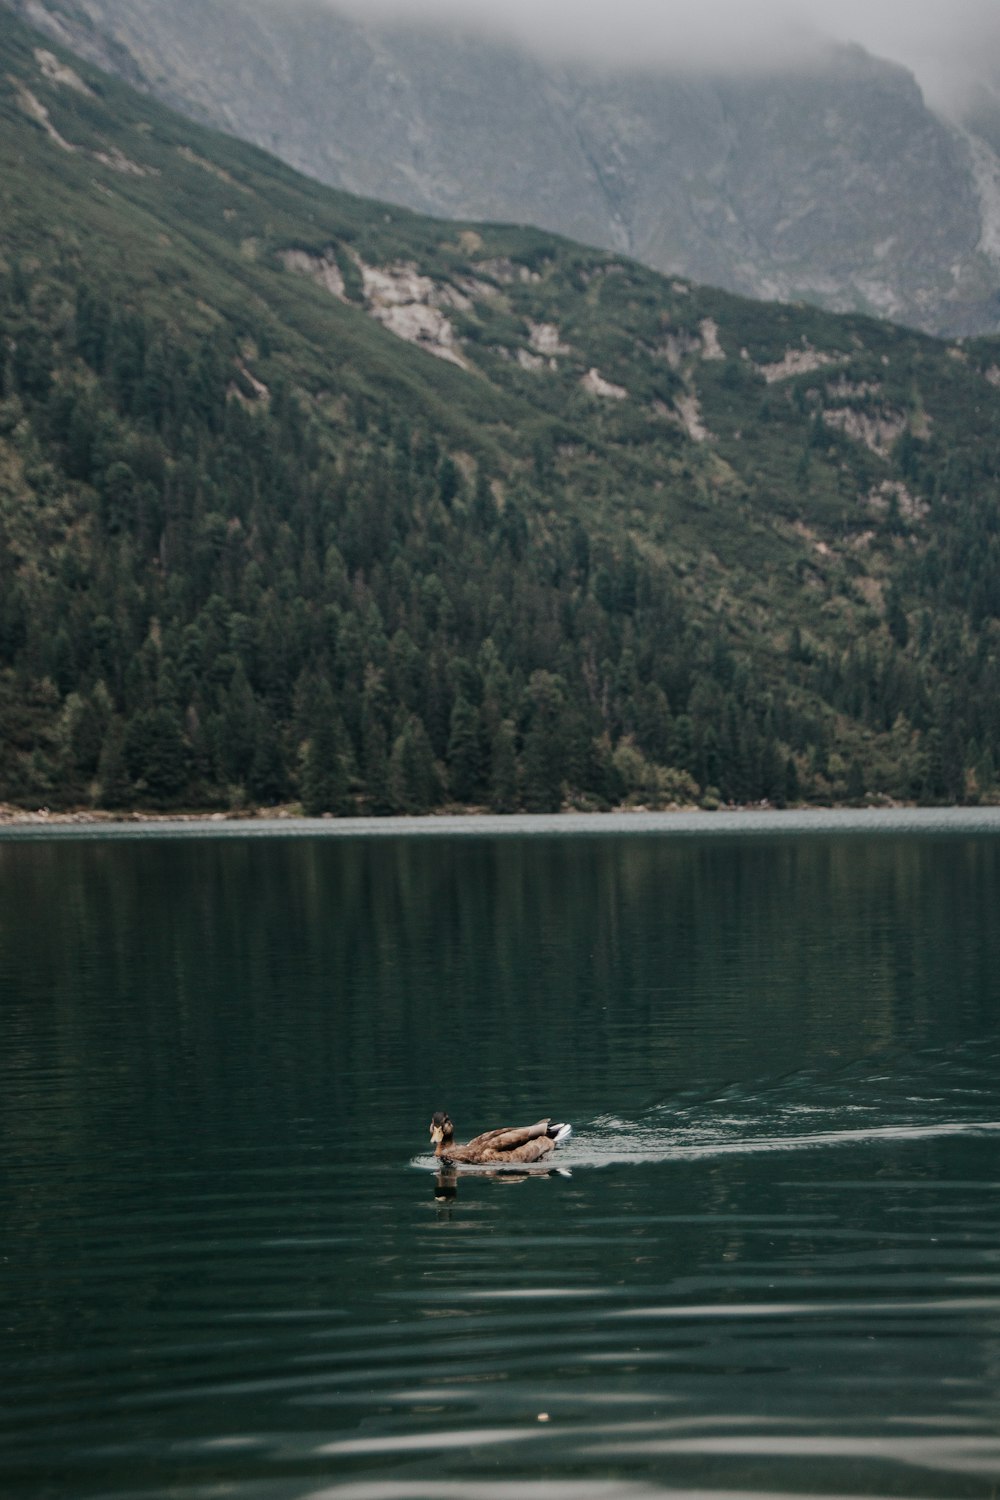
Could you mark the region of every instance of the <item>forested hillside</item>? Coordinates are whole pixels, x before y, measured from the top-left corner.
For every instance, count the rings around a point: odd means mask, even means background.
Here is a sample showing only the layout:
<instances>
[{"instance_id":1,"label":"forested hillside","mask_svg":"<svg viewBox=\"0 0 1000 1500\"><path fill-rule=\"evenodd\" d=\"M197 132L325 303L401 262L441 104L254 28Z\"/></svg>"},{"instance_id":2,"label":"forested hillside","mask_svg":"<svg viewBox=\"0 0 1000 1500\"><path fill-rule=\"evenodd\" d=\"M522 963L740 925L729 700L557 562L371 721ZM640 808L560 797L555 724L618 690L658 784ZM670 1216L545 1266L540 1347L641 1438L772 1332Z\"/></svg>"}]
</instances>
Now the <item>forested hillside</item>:
<instances>
[{"instance_id":1,"label":"forested hillside","mask_svg":"<svg viewBox=\"0 0 1000 1500\"><path fill-rule=\"evenodd\" d=\"M530 230L441 223L323 189L253 149L203 130L74 61L0 11L0 798L17 805L223 808L300 801L308 813L422 811L452 803L508 810L704 801L994 798L1000 728L1000 345L943 343L864 319L744 302Z\"/></svg>"}]
</instances>

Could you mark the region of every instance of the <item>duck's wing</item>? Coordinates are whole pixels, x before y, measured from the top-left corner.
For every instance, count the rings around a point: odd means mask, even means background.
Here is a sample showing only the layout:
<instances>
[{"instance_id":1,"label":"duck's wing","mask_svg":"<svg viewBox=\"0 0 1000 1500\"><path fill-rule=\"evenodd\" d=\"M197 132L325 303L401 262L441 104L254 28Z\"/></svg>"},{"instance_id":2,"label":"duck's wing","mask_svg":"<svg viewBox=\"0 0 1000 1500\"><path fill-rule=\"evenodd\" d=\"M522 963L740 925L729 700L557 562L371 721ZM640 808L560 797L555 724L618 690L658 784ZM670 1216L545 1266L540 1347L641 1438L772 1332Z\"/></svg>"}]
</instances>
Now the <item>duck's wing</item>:
<instances>
[{"instance_id":1,"label":"duck's wing","mask_svg":"<svg viewBox=\"0 0 1000 1500\"><path fill-rule=\"evenodd\" d=\"M503 1152L501 1160L507 1162L532 1163L547 1155L554 1150L554 1141L544 1133L539 1136L528 1139L521 1144Z\"/></svg>"},{"instance_id":2,"label":"duck's wing","mask_svg":"<svg viewBox=\"0 0 1000 1500\"><path fill-rule=\"evenodd\" d=\"M547 1118L528 1126L511 1128L505 1127L482 1133L463 1145L453 1146L442 1153L442 1160L458 1163L482 1163L512 1161L532 1162L538 1159L552 1149L554 1143L546 1134L551 1120Z\"/></svg>"},{"instance_id":3,"label":"duck's wing","mask_svg":"<svg viewBox=\"0 0 1000 1500\"><path fill-rule=\"evenodd\" d=\"M504 1154L517 1150L530 1142L546 1138L546 1133L550 1120L546 1118L530 1126L510 1128L505 1127L483 1133L466 1143L466 1149L488 1150Z\"/></svg>"}]
</instances>

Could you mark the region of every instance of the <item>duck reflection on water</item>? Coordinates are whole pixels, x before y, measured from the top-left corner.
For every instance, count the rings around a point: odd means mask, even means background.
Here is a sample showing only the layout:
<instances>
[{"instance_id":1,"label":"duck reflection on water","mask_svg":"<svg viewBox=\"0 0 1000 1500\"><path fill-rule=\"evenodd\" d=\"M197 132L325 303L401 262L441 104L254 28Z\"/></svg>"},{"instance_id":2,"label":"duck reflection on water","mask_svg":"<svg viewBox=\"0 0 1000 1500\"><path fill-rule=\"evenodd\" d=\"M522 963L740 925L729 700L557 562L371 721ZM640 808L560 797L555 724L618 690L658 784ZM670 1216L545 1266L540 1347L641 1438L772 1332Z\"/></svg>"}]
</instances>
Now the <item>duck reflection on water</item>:
<instances>
[{"instance_id":1,"label":"duck reflection on water","mask_svg":"<svg viewBox=\"0 0 1000 1500\"><path fill-rule=\"evenodd\" d=\"M507 1168L463 1174L477 1180L488 1179L510 1184L523 1182L531 1178L559 1177L568 1179L572 1174L568 1168L548 1166ZM434 1186L434 1200L443 1206L451 1203L458 1197L459 1168L446 1163L435 1173Z\"/></svg>"}]
</instances>

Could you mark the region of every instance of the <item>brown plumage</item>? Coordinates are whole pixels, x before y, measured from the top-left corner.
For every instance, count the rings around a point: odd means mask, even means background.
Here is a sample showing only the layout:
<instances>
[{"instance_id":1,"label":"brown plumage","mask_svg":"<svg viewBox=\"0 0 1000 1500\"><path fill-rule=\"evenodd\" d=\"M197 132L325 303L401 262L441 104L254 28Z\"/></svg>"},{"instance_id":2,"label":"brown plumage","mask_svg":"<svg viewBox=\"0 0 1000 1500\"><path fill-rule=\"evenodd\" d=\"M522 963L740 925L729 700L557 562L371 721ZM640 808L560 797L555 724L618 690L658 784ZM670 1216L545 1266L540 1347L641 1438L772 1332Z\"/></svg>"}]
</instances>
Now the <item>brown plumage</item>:
<instances>
[{"instance_id":1,"label":"brown plumage","mask_svg":"<svg viewBox=\"0 0 1000 1500\"><path fill-rule=\"evenodd\" d=\"M565 1124L553 1124L546 1118L530 1126L496 1129L482 1133L463 1145L454 1145L454 1125L446 1112L436 1112L432 1117L430 1133L437 1157L446 1163L463 1164L530 1163L542 1159L570 1134L571 1127Z\"/></svg>"}]
</instances>

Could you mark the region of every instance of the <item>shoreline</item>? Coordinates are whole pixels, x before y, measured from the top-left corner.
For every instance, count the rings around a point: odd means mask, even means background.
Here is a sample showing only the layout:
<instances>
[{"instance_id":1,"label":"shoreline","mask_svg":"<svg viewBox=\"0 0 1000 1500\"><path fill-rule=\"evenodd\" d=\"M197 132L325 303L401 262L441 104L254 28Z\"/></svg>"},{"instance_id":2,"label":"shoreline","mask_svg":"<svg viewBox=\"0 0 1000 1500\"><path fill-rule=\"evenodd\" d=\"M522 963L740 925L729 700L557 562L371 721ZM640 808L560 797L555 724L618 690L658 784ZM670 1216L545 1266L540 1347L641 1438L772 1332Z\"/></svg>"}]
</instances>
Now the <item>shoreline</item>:
<instances>
[{"instance_id":1,"label":"shoreline","mask_svg":"<svg viewBox=\"0 0 1000 1500\"><path fill-rule=\"evenodd\" d=\"M305 817L283 808L252 813L114 813L91 810L62 812L30 811L0 805L0 841L50 838L263 837L366 838L394 836L508 836L610 834L658 835L920 832L1000 834L1000 806L921 807L906 805L852 808L831 806L784 809L762 806L713 810L681 809L658 811L627 809L605 812L569 811L549 814L460 812L356 818Z\"/></svg>"}]
</instances>

